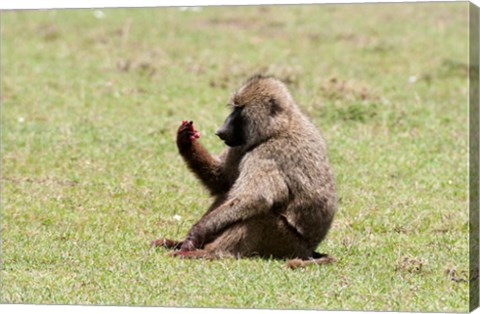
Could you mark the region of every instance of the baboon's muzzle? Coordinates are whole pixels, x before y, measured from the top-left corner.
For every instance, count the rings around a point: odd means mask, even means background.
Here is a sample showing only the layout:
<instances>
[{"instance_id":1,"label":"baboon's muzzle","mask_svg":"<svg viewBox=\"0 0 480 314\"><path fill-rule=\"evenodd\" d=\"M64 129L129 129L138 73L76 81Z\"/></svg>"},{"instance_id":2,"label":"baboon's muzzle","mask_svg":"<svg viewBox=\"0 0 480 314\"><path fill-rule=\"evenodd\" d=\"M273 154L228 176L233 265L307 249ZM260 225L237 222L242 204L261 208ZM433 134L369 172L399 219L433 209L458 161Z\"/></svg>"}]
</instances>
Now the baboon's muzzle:
<instances>
[{"instance_id":1,"label":"baboon's muzzle","mask_svg":"<svg viewBox=\"0 0 480 314\"><path fill-rule=\"evenodd\" d=\"M243 144L243 135L242 120L239 108L236 108L226 119L224 123L215 133L217 136L229 146L237 146Z\"/></svg>"}]
</instances>

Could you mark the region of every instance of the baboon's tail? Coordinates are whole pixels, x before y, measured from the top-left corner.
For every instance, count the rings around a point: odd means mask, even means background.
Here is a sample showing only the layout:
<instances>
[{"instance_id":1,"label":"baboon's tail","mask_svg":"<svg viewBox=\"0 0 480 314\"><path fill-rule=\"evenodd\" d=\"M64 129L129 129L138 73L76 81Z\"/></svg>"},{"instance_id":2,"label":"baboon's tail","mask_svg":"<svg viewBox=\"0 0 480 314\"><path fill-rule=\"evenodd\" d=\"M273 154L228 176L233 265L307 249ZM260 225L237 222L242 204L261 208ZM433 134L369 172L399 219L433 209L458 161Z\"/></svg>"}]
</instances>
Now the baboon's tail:
<instances>
[{"instance_id":1,"label":"baboon's tail","mask_svg":"<svg viewBox=\"0 0 480 314\"><path fill-rule=\"evenodd\" d=\"M290 260L287 262L287 266L291 269L301 268L306 267L310 265L318 265L329 264L337 260L336 259L336 258L327 254L313 252L311 258L305 259L294 259Z\"/></svg>"}]
</instances>

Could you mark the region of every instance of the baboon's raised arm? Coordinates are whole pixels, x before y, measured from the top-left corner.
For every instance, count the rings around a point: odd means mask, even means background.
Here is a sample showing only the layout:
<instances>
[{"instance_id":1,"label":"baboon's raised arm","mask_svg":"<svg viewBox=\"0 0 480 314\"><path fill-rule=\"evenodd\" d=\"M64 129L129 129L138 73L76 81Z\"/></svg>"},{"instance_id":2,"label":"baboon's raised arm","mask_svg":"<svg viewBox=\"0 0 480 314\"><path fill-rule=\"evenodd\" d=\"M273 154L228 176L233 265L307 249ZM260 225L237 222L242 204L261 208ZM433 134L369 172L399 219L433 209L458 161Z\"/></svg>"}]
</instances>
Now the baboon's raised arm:
<instances>
[{"instance_id":1,"label":"baboon's raised arm","mask_svg":"<svg viewBox=\"0 0 480 314\"><path fill-rule=\"evenodd\" d=\"M200 136L198 132L193 128L193 121L183 121L177 132L177 146L181 155L191 170L202 182L205 185L212 195L217 195L229 189L228 180L225 174L224 165L220 159L211 155L197 140Z\"/></svg>"}]
</instances>

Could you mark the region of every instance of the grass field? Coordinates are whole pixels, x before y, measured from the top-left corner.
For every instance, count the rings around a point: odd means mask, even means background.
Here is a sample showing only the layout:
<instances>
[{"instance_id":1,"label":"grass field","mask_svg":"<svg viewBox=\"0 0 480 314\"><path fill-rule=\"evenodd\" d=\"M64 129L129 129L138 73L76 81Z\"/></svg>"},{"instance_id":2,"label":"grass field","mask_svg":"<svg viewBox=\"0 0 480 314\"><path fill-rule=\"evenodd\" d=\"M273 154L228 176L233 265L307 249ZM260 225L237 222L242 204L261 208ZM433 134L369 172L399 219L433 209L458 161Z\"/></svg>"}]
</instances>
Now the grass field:
<instances>
[{"instance_id":1,"label":"grass field","mask_svg":"<svg viewBox=\"0 0 480 314\"><path fill-rule=\"evenodd\" d=\"M1 301L6 303L154 305L163 306L428 311L467 311L468 299L468 3L335 5L264 7L214 7L198 9L128 9L1 12L2 181L1 214L2 242ZM284 261L255 259L204 261L181 260L165 257L165 249L149 249L149 241L160 237L181 238L206 209L211 201L177 154L174 138L180 120L192 119L202 134L201 142L212 152L220 152L223 146L213 133L227 114L227 97L243 81L256 72L273 74L287 82L297 102L324 133L336 177L341 206L330 233L317 250L337 256L335 264L289 271Z\"/></svg>"}]
</instances>

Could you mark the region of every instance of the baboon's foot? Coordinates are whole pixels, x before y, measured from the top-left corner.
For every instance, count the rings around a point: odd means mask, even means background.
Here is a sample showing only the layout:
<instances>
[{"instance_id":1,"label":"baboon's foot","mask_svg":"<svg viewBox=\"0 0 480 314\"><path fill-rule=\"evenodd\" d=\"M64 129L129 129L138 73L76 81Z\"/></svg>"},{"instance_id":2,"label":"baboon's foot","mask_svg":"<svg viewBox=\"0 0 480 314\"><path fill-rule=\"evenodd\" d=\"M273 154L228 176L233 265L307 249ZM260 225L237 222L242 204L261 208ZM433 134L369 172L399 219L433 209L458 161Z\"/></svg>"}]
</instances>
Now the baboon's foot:
<instances>
[{"instance_id":1,"label":"baboon's foot","mask_svg":"<svg viewBox=\"0 0 480 314\"><path fill-rule=\"evenodd\" d=\"M307 259L293 259L288 261L287 263L287 267L291 269L302 268L312 265L319 265L328 264L332 263L336 261L336 258L332 256L325 254L314 253L314 257Z\"/></svg>"},{"instance_id":2,"label":"baboon's foot","mask_svg":"<svg viewBox=\"0 0 480 314\"><path fill-rule=\"evenodd\" d=\"M211 260L219 257L208 251L200 249L196 250L189 250L191 251L183 250L178 250L170 252L166 254L167 256L176 257L183 259L207 259Z\"/></svg>"},{"instance_id":3,"label":"baboon's foot","mask_svg":"<svg viewBox=\"0 0 480 314\"><path fill-rule=\"evenodd\" d=\"M180 248L183 243L182 241L177 241L169 239L163 238L161 239L153 240L150 244L151 247L164 247L164 248L177 250L180 249Z\"/></svg>"}]
</instances>

